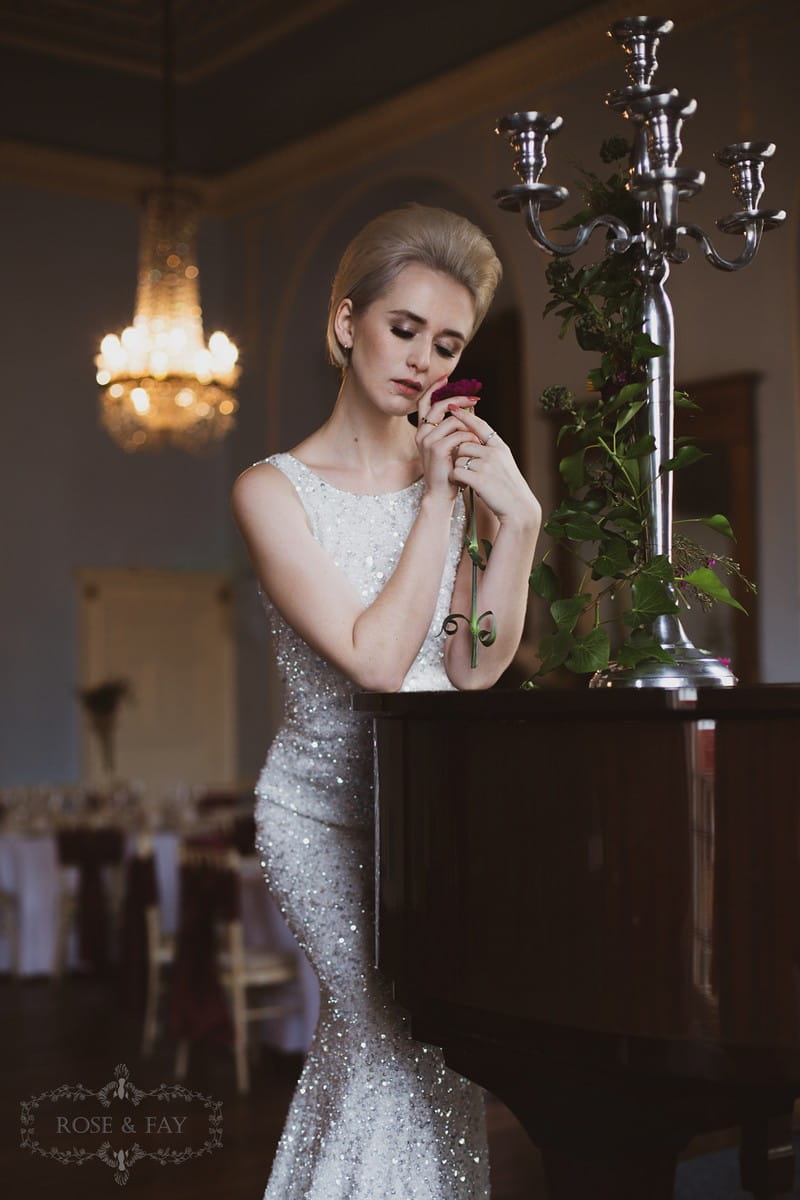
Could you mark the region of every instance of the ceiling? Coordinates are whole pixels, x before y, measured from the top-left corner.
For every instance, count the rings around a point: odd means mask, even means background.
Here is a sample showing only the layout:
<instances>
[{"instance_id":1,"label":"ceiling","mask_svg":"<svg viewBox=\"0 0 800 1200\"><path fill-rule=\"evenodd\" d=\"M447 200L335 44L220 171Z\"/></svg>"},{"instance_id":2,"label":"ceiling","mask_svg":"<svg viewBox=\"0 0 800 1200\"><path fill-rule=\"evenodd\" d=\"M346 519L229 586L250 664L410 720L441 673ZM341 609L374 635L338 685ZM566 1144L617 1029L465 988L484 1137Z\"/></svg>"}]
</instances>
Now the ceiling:
<instances>
[{"instance_id":1,"label":"ceiling","mask_svg":"<svg viewBox=\"0 0 800 1200\"><path fill-rule=\"evenodd\" d=\"M592 0L173 0L175 25L176 121L175 168L195 175L213 177L232 170L324 130L360 112L592 6ZM161 161L163 0L0 0L0 74L4 87L0 136L17 144L85 153L149 167Z\"/></svg>"}]
</instances>

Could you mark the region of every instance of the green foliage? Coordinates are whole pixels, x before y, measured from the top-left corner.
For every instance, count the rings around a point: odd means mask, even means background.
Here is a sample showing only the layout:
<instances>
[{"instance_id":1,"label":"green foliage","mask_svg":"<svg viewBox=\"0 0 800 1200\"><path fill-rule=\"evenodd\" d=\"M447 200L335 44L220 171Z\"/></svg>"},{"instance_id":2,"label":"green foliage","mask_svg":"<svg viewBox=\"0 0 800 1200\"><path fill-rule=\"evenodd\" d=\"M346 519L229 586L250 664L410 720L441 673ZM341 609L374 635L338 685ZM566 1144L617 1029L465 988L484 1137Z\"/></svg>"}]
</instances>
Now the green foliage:
<instances>
[{"instance_id":1,"label":"green foliage","mask_svg":"<svg viewBox=\"0 0 800 1200\"><path fill-rule=\"evenodd\" d=\"M612 661L628 668L646 660L673 661L652 637L652 620L696 600L705 607L718 601L742 609L712 567L743 577L737 563L725 556L714 556L683 533L675 536L672 564L664 557L648 558L647 531L650 502L646 459L655 447L644 421L648 362L666 352L642 331L643 289L630 249L624 254L607 254L600 262L577 268L565 258L553 258L545 271L552 297L543 310L560 318L560 338L572 330L580 348L600 356L587 375L588 400L577 400L567 388L553 384L541 394L541 406L561 422L556 440L562 454L558 467L568 495L545 522L545 532L578 563L580 582L574 595L559 578L547 556L531 571L530 588L548 604L555 631L543 637L538 648L539 668L527 685L534 688L541 677L559 668L581 674L604 670ZM625 164L605 179L579 168L584 208L560 227L569 230L603 213L617 215L636 232L640 210L627 188ZM706 456L690 439L679 439L673 458L663 465L662 472L688 469ZM606 164L627 158L631 147L622 139L615 137L601 147L601 158ZM721 513L694 520L733 540L731 525ZM685 392L675 392L675 407L698 409Z\"/></svg>"}]
</instances>

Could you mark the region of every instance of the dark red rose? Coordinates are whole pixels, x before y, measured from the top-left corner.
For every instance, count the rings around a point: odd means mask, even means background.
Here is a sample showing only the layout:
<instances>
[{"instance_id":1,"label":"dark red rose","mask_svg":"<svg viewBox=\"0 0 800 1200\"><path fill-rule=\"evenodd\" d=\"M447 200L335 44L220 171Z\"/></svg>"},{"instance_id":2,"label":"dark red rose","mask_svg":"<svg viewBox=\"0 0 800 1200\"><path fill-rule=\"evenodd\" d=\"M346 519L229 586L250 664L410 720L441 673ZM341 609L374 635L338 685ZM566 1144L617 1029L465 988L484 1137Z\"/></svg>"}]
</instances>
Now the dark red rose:
<instances>
[{"instance_id":1,"label":"dark red rose","mask_svg":"<svg viewBox=\"0 0 800 1200\"><path fill-rule=\"evenodd\" d=\"M433 392L431 400L436 401L453 397L467 397L476 399L482 388L482 382L476 379L451 380Z\"/></svg>"}]
</instances>

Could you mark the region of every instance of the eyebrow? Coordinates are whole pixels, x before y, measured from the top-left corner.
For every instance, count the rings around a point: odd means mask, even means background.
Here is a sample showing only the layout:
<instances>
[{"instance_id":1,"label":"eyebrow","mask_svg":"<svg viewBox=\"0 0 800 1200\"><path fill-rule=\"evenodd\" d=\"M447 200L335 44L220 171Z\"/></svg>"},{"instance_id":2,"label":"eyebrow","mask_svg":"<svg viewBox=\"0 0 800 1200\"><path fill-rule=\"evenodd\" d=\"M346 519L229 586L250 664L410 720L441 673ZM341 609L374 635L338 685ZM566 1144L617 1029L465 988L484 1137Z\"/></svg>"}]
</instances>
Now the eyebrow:
<instances>
[{"instance_id":1,"label":"eyebrow","mask_svg":"<svg viewBox=\"0 0 800 1200\"><path fill-rule=\"evenodd\" d=\"M399 310L392 310L389 315L392 316L402 316L423 327L429 325L426 319L408 310L401 309ZM445 329L441 331L441 336L446 336L456 338L462 342L466 342L466 338L464 334L456 330Z\"/></svg>"}]
</instances>

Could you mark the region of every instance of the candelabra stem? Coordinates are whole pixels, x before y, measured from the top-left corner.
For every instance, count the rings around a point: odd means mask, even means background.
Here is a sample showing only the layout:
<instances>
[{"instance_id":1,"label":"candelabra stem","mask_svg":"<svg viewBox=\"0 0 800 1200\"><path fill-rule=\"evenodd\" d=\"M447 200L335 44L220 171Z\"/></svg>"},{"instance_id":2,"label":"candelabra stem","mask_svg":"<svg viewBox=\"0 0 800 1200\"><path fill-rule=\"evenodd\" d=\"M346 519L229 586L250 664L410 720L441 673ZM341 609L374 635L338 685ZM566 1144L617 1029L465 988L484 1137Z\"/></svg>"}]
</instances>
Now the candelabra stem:
<instances>
[{"instance_id":1,"label":"candelabra stem","mask_svg":"<svg viewBox=\"0 0 800 1200\"><path fill-rule=\"evenodd\" d=\"M662 256L649 269L643 297L643 332L664 351L649 360L647 383L647 432L653 437L654 449L643 462L643 475L649 494L647 529L647 559L663 556L672 561L673 472L662 469L674 455L674 323L672 306L665 286L670 267ZM676 615L666 614L655 618L652 624L653 638L675 659L672 664L648 660L631 669L602 672L593 678L592 686L691 688L702 686L731 686L735 681L733 674L710 653L693 645ZM668 585L677 603L677 595L673 586Z\"/></svg>"},{"instance_id":2,"label":"candelabra stem","mask_svg":"<svg viewBox=\"0 0 800 1200\"><path fill-rule=\"evenodd\" d=\"M670 269L662 259L644 288L643 311L643 329L652 342L662 348L664 353L648 360L647 400L648 431L654 439L654 449L644 462L644 477L650 492L648 523L648 557L663 555L671 557L672 502L673 498L672 471L662 472L663 465L672 457L674 437L673 396L674 388L674 325L672 307L664 285Z\"/></svg>"}]
</instances>

